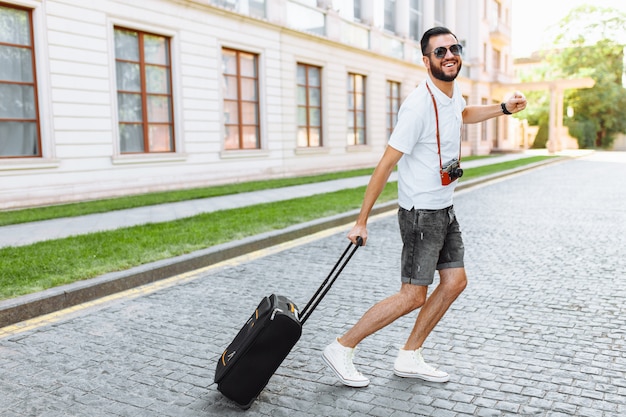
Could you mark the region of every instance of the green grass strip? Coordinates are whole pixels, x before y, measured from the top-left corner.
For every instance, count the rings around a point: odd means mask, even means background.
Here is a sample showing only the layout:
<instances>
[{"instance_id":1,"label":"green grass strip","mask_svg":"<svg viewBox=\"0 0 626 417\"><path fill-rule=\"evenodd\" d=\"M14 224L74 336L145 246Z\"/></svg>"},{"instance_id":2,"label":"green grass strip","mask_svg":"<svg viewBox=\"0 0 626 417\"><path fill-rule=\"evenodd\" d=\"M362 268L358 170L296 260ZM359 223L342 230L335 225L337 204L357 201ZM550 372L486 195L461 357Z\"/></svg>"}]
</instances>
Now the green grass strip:
<instances>
[{"instance_id":1,"label":"green grass strip","mask_svg":"<svg viewBox=\"0 0 626 417\"><path fill-rule=\"evenodd\" d=\"M464 174L459 181L461 182L480 177L495 174L502 171L509 170L532 164L546 160L556 158L555 156L534 156L525 158L486 165L464 170Z\"/></svg>"},{"instance_id":2,"label":"green grass strip","mask_svg":"<svg viewBox=\"0 0 626 417\"><path fill-rule=\"evenodd\" d=\"M0 299L6 299L98 276L106 273L123 270L143 264L184 254L234 240L349 211L360 207L366 187L359 187L319 195L203 214L175 221L138 226L36 243L25 246L0 248ZM462 181L536 162L547 157L534 157L513 161L466 169ZM397 182L389 182L378 200L379 204L397 198Z\"/></svg>"},{"instance_id":3,"label":"green grass strip","mask_svg":"<svg viewBox=\"0 0 626 417\"><path fill-rule=\"evenodd\" d=\"M25 209L0 211L0 226L53 219L58 218L79 216L147 206L168 203L221 196L305 184L361 176L371 175L373 168L361 169L309 176L248 182L217 186L160 192L107 199Z\"/></svg>"},{"instance_id":4,"label":"green grass strip","mask_svg":"<svg viewBox=\"0 0 626 417\"><path fill-rule=\"evenodd\" d=\"M147 206L152 205L207 198L284 187L369 175L373 172L373 167L353 170L290 178L255 181L216 186L189 189L160 192L76 203L64 204L26 209L0 211L0 226L47 220L66 217L72 217ZM493 156L475 156L464 158L464 161L489 158Z\"/></svg>"},{"instance_id":5,"label":"green grass strip","mask_svg":"<svg viewBox=\"0 0 626 417\"><path fill-rule=\"evenodd\" d=\"M139 265L188 253L219 244L313 220L358 208L363 197L365 186L326 194L209 213L175 221L131 227L122 229L41 242L26 246L0 248L0 299L10 298L97 276L105 273L123 270ZM389 183L379 201L390 201L397 197L396 183Z\"/></svg>"}]
</instances>

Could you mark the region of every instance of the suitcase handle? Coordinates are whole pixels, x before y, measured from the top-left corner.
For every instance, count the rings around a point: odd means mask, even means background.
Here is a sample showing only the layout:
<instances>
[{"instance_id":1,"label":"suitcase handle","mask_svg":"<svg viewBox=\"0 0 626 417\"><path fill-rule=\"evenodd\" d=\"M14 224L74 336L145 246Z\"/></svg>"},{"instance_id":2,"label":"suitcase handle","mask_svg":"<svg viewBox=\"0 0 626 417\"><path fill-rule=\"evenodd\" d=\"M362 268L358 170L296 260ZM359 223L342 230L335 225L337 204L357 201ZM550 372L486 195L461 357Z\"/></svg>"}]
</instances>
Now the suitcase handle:
<instances>
[{"instance_id":1,"label":"suitcase handle","mask_svg":"<svg viewBox=\"0 0 626 417\"><path fill-rule=\"evenodd\" d=\"M303 325L307 321L311 314L328 292L336 280L359 247L363 245L363 239L359 236L355 245L351 242L350 242L326 278L301 312L300 323Z\"/></svg>"}]
</instances>

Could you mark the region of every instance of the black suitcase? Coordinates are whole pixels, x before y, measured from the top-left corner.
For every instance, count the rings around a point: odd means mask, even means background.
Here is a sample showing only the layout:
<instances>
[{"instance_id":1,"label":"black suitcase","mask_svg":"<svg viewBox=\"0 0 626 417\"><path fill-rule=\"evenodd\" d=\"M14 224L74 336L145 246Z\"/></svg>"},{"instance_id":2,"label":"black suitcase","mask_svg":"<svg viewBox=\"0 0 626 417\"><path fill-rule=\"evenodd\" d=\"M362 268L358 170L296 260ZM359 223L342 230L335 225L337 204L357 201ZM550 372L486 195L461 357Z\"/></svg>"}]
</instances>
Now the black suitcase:
<instances>
[{"instance_id":1,"label":"black suitcase","mask_svg":"<svg viewBox=\"0 0 626 417\"><path fill-rule=\"evenodd\" d=\"M328 291L363 241L359 238L356 245L350 243L326 278L301 312L293 302L285 296L273 294L263 298L256 309L218 360L214 378L220 392L243 409L249 408L301 336L302 326Z\"/></svg>"}]
</instances>

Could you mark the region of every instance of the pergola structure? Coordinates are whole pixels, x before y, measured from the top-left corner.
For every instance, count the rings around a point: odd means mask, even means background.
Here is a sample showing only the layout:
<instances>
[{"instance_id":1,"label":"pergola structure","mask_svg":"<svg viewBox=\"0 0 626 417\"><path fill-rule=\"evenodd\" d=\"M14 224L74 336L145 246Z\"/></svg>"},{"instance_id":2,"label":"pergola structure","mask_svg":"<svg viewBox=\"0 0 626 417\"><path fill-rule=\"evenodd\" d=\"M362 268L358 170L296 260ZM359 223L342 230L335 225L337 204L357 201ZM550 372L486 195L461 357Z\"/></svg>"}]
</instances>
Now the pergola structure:
<instances>
[{"instance_id":1,"label":"pergola structure","mask_svg":"<svg viewBox=\"0 0 626 417\"><path fill-rule=\"evenodd\" d=\"M497 89L508 90L513 89L525 91L531 91L550 90L550 95L549 131L547 147L549 152L553 153L563 150L562 133L564 109L563 103L564 99L564 91L568 89L574 89L591 88L595 83L594 79L588 78L565 79L561 79L546 81L530 82L506 84L500 84L495 87Z\"/></svg>"}]
</instances>

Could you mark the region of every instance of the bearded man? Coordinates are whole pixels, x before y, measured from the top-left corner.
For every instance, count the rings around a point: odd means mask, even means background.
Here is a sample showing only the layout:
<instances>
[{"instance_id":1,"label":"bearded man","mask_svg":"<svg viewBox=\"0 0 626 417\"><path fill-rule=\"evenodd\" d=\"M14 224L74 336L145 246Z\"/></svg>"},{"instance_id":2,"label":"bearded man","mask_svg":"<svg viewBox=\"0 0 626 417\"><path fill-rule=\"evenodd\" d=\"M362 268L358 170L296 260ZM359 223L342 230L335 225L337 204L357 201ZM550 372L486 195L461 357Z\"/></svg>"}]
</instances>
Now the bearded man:
<instances>
[{"instance_id":1,"label":"bearded man","mask_svg":"<svg viewBox=\"0 0 626 417\"><path fill-rule=\"evenodd\" d=\"M412 330L394 362L394 373L399 377L420 379L435 382L448 382L449 374L426 363L422 355L424 342L452 304L467 286L467 280L464 265L464 247L460 228L453 207L453 193L462 171L459 164L461 157L461 130L463 123L478 123L494 117L516 113L526 108L526 98L519 92L501 104L468 106L455 80L461 70L463 48L450 30L443 27L436 27L426 31L421 40L423 60L429 75L404 101L398 113L398 120L385 151L370 179L356 223L347 236L355 245L359 236L367 243L367 221L372 208L383 189L392 171L398 165L398 219L403 246L401 258L401 287L397 293L375 304L360 318L358 322L324 349L323 359L343 384L352 387L365 387L371 382L356 369L353 363L354 349L362 340L408 313L421 308ZM433 284L435 271L439 273L439 284L428 297L428 286Z\"/></svg>"}]
</instances>

